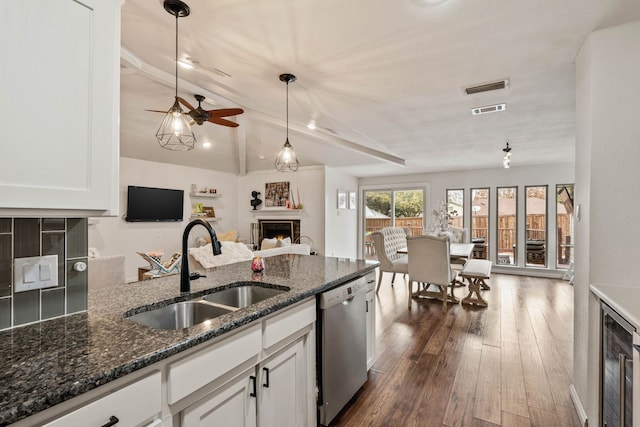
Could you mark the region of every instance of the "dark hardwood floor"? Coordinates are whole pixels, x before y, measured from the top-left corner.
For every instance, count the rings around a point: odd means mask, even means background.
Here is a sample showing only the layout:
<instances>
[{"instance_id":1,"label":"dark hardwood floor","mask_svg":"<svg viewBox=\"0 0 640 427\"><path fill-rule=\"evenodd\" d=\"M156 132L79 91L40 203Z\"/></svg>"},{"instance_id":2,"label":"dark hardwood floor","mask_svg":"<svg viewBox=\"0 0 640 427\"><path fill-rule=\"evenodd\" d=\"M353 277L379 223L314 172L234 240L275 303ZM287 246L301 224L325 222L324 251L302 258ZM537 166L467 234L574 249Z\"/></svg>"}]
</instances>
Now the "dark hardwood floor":
<instances>
[{"instance_id":1,"label":"dark hardwood floor","mask_svg":"<svg viewBox=\"0 0 640 427\"><path fill-rule=\"evenodd\" d=\"M572 367L573 288L567 281L493 274L489 282L491 289L482 293L489 305L486 309L453 304L444 315L439 301L413 299L411 310L407 309L407 286L401 275L397 276L394 287L390 285L391 274L386 274L377 299L376 361L366 383L343 411L332 421L332 426L500 426L579 427L580 423L569 395ZM456 288L456 296L466 296L466 288Z\"/></svg>"}]
</instances>

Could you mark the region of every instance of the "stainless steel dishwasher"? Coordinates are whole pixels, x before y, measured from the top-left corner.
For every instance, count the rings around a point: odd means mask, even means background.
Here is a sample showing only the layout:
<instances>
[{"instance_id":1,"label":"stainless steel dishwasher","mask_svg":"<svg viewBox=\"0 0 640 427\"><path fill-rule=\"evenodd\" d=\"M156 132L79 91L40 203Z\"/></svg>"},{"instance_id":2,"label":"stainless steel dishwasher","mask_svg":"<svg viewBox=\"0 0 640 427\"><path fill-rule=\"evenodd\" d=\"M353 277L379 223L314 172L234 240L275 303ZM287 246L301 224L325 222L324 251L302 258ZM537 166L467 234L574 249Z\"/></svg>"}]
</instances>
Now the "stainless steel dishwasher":
<instances>
[{"instance_id":1,"label":"stainless steel dishwasher","mask_svg":"<svg viewBox=\"0 0 640 427\"><path fill-rule=\"evenodd\" d=\"M352 281L319 295L318 312L318 366L319 388L319 421L321 425L328 425L344 406L367 380L366 339L366 304L365 295L367 291L367 280L363 277Z\"/></svg>"}]
</instances>

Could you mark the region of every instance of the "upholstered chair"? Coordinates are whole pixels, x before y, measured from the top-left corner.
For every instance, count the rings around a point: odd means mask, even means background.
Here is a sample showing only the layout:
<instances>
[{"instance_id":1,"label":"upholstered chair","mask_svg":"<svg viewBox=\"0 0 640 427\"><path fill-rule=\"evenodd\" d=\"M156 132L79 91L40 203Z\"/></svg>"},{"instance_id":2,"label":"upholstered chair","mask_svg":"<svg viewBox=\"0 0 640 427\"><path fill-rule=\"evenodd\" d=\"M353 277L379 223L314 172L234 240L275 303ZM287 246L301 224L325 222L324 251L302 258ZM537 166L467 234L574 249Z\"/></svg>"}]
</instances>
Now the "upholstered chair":
<instances>
[{"instance_id":1,"label":"upholstered chair","mask_svg":"<svg viewBox=\"0 0 640 427\"><path fill-rule=\"evenodd\" d=\"M404 274L408 273L407 255L398 253L399 249L406 248L406 234L404 229L399 227L385 227L371 234L375 249L375 252L380 263L378 283L376 289L377 294L381 285L382 277L385 272L393 274L391 283L394 283L396 273L400 273Z\"/></svg>"},{"instance_id":2,"label":"upholstered chair","mask_svg":"<svg viewBox=\"0 0 640 427\"><path fill-rule=\"evenodd\" d=\"M446 313L448 300L456 302L452 284L458 274L450 266L450 244L448 235L441 237L430 235L424 235L407 238L408 266L409 277L408 286L408 307L411 308L412 296L419 296L442 299L442 311ZM418 291L413 293L413 282L418 282ZM430 286L436 286L440 291L429 291ZM447 287L451 287L451 296L447 295Z\"/></svg>"}]
</instances>

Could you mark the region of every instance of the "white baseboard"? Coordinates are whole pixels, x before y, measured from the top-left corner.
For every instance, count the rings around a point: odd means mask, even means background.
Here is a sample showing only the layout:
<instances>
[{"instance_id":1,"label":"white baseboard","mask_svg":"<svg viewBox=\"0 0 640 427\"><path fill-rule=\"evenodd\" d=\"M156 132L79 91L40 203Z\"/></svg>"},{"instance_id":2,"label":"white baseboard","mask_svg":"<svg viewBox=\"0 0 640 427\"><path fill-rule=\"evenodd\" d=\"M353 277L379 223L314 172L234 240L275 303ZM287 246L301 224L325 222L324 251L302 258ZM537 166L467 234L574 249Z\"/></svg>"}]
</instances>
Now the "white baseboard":
<instances>
[{"instance_id":1,"label":"white baseboard","mask_svg":"<svg viewBox=\"0 0 640 427\"><path fill-rule=\"evenodd\" d=\"M581 423L583 427L588 427L588 420L586 412L583 406L573 384L570 384L570 396L579 417Z\"/></svg>"}]
</instances>

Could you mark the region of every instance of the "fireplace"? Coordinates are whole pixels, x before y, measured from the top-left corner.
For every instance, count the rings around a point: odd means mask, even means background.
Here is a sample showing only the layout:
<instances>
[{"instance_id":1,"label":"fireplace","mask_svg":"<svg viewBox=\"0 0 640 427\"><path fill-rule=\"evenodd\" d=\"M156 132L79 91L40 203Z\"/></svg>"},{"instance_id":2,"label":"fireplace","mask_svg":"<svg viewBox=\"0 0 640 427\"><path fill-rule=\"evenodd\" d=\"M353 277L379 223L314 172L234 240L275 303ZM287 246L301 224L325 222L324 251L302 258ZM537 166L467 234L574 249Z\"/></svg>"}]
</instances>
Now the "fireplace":
<instances>
[{"instance_id":1,"label":"fireplace","mask_svg":"<svg viewBox=\"0 0 640 427\"><path fill-rule=\"evenodd\" d=\"M283 238L290 237L292 243L297 241L300 237L300 220L286 219L282 219L276 220L270 219L268 220L258 220L259 238L257 244L259 245L264 238Z\"/></svg>"}]
</instances>

